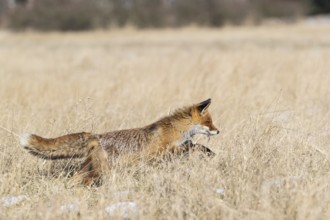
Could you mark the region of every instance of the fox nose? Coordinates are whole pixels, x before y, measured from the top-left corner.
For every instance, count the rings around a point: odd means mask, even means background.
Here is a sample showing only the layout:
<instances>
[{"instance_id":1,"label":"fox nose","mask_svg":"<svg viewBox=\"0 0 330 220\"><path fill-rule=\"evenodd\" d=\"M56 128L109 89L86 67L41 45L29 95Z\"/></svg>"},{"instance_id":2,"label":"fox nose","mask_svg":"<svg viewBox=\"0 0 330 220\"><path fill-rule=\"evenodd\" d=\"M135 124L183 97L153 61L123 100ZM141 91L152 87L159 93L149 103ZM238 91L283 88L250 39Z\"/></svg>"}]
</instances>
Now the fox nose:
<instances>
[{"instance_id":1,"label":"fox nose","mask_svg":"<svg viewBox=\"0 0 330 220\"><path fill-rule=\"evenodd\" d=\"M221 132L218 130L216 130L216 134L219 134Z\"/></svg>"}]
</instances>

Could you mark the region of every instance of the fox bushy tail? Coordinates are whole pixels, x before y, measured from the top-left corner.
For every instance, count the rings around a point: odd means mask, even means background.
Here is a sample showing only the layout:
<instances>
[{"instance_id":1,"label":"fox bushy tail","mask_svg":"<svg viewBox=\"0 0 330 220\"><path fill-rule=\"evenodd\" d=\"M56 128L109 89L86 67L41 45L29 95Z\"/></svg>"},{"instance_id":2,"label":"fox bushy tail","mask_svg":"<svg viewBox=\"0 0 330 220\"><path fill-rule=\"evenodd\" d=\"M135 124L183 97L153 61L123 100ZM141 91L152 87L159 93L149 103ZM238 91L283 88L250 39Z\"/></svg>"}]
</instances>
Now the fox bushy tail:
<instances>
[{"instance_id":1,"label":"fox bushy tail","mask_svg":"<svg viewBox=\"0 0 330 220\"><path fill-rule=\"evenodd\" d=\"M55 159L78 158L83 157L87 155L89 151L93 146L91 145L95 144L95 138L93 141L93 135L90 133L80 132L82 133L77 133L65 135L60 137L47 139L33 134L26 134L20 135L20 143L22 147L27 150L32 154L38 157L45 159L51 159L51 160Z\"/></svg>"}]
</instances>

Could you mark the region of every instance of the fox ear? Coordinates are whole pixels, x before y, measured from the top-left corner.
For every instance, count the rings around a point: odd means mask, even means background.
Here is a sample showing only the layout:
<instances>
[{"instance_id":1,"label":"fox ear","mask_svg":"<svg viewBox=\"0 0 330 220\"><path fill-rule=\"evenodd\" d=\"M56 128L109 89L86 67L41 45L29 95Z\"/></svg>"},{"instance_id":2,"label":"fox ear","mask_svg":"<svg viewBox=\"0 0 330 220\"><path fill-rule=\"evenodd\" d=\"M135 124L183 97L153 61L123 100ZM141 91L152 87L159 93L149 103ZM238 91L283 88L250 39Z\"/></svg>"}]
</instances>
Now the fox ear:
<instances>
[{"instance_id":1,"label":"fox ear","mask_svg":"<svg viewBox=\"0 0 330 220\"><path fill-rule=\"evenodd\" d=\"M211 103L211 99L210 98L198 104L196 105L198 106L196 106L199 112L203 114L207 109Z\"/></svg>"}]
</instances>

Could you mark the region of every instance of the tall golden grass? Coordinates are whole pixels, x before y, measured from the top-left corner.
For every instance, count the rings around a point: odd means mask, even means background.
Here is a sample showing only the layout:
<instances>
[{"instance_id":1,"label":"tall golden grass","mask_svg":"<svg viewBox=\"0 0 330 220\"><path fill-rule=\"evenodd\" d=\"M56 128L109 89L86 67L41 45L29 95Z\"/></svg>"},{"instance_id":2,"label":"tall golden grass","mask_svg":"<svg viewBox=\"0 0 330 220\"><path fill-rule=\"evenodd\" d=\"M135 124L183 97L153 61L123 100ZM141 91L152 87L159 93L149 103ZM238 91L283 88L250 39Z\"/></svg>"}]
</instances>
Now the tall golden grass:
<instances>
[{"instance_id":1,"label":"tall golden grass","mask_svg":"<svg viewBox=\"0 0 330 220\"><path fill-rule=\"evenodd\" d=\"M212 101L210 111L221 133L210 140L199 140L218 154L212 159L201 159L196 153L187 158L179 158L155 164L140 163L132 167L121 166L121 160L106 177L103 185L97 188L71 187L68 168L80 161L46 161L33 157L20 148L17 137L1 129L0 140L0 219L95 219L118 218L147 219L330 219L330 114L330 31L328 27L299 25L288 26L272 26L213 29L194 29L147 31L125 30L108 32L72 33L53 33L45 34L0 32L0 125L17 133L33 133L48 137L54 137L72 132L87 131L98 133L119 129L143 126L181 106L196 103L210 97Z\"/></svg>"}]
</instances>

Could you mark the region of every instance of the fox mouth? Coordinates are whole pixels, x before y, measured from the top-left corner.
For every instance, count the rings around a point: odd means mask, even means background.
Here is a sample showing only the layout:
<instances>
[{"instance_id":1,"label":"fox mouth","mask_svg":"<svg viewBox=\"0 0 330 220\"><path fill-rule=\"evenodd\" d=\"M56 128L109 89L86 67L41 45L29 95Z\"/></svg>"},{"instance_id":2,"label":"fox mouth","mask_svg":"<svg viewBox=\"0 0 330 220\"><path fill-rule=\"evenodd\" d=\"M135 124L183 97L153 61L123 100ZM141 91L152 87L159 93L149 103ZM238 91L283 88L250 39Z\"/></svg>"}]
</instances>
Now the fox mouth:
<instances>
[{"instance_id":1,"label":"fox mouth","mask_svg":"<svg viewBox=\"0 0 330 220\"><path fill-rule=\"evenodd\" d=\"M189 132L184 132L183 135L190 138L194 137L194 136L199 134L200 135L204 135L208 137L216 135L220 133L218 130L210 130L208 127L204 126L197 125L192 127L187 131Z\"/></svg>"},{"instance_id":2,"label":"fox mouth","mask_svg":"<svg viewBox=\"0 0 330 220\"><path fill-rule=\"evenodd\" d=\"M209 130L207 131L206 131L205 135L207 136L208 142L210 139L210 137L216 135L220 133L218 130Z\"/></svg>"},{"instance_id":3,"label":"fox mouth","mask_svg":"<svg viewBox=\"0 0 330 220\"><path fill-rule=\"evenodd\" d=\"M181 134L181 138L179 142L179 146L182 142L183 143L186 141L191 140L197 135L205 135L209 141L210 139L210 137L216 135L220 133L218 130L209 130L209 128L200 126L201 125L194 125L196 126L192 126L188 131L182 131Z\"/></svg>"}]
</instances>

